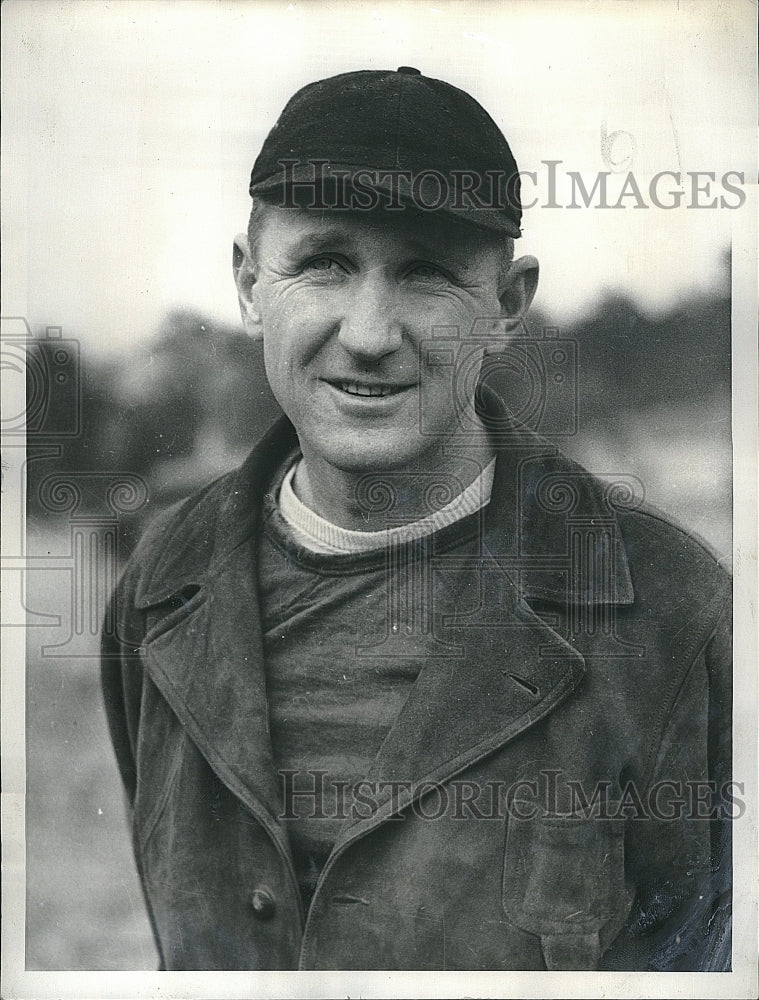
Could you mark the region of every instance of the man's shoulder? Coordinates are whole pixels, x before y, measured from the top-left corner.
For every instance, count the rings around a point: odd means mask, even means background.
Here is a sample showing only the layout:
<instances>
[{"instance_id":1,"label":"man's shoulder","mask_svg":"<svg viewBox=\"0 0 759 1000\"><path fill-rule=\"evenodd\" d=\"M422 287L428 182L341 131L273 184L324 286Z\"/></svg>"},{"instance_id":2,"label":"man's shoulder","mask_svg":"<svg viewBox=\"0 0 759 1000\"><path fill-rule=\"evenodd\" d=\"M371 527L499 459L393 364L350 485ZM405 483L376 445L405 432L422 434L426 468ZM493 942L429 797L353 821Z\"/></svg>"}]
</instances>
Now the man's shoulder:
<instances>
[{"instance_id":1,"label":"man's shoulder","mask_svg":"<svg viewBox=\"0 0 759 1000\"><path fill-rule=\"evenodd\" d=\"M648 501L628 510L621 510L616 514L621 529L633 544L638 544L645 540L657 548L662 557L673 555L712 569L717 568L727 574L728 556L719 552L716 547L697 531L681 523L678 518L662 510Z\"/></svg>"},{"instance_id":2,"label":"man's shoulder","mask_svg":"<svg viewBox=\"0 0 759 1000\"><path fill-rule=\"evenodd\" d=\"M540 435L532 432L524 435L525 444L516 458L506 451L502 465L507 471L494 491L497 517L512 522L510 507L516 501L521 554L535 566L526 565L522 574L525 592L540 600L579 603L610 603L642 607L647 600L660 608L686 607L692 596L694 604L703 607L703 600L724 604L732 590L726 559L696 532L649 502L639 477L626 473L612 477L595 474ZM568 575L561 565L573 565ZM509 482L517 482L511 493Z\"/></svg>"},{"instance_id":3,"label":"man's shoulder","mask_svg":"<svg viewBox=\"0 0 759 1000\"><path fill-rule=\"evenodd\" d=\"M649 501L630 508L617 511L616 516L629 556L654 559L665 572L668 567L672 569L680 565L685 565L718 575L722 578L729 578L729 557L722 553L696 530L683 524L674 516L663 511Z\"/></svg>"},{"instance_id":4,"label":"man's shoulder","mask_svg":"<svg viewBox=\"0 0 759 1000\"><path fill-rule=\"evenodd\" d=\"M708 588L723 592L730 590L729 556L720 552L693 528L681 523L677 517L659 508L645 496L645 486L635 474L606 477L594 473L559 451L548 458L547 466L561 483L581 481L583 491L595 498L603 514L610 515L627 560L634 588L644 580L655 579L660 587L671 592L702 591L709 580Z\"/></svg>"},{"instance_id":5,"label":"man's shoulder","mask_svg":"<svg viewBox=\"0 0 759 1000\"><path fill-rule=\"evenodd\" d=\"M138 589L143 592L151 582L159 578L169 563L181 558L183 553L191 556L194 563L202 562L204 556L210 558L217 531L217 521L228 498L234 491L234 481L238 471L231 471L193 492L188 496L155 513L148 519L130 560L130 568L139 580Z\"/></svg>"},{"instance_id":6,"label":"man's shoulder","mask_svg":"<svg viewBox=\"0 0 759 1000\"><path fill-rule=\"evenodd\" d=\"M186 496L156 511L149 517L141 534L135 553L147 553L170 544L180 534L183 538L189 534L202 545L206 543L207 537L212 529L216 518L225 500L233 489L233 482L239 470L233 470L192 491Z\"/></svg>"},{"instance_id":7,"label":"man's shoulder","mask_svg":"<svg viewBox=\"0 0 759 1000\"><path fill-rule=\"evenodd\" d=\"M729 616L732 592L732 580L727 561L699 534L648 502L635 508L617 512L617 524L627 558L637 606L666 619L694 618L713 624L725 615Z\"/></svg>"},{"instance_id":8,"label":"man's shoulder","mask_svg":"<svg viewBox=\"0 0 759 1000\"><path fill-rule=\"evenodd\" d=\"M602 509L612 515L621 534L628 558L635 564L647 560L665 570L682 564L727 578L729 557L721 553L696 530L681 523L676 516L662 510L643 495L645 486L636 476L605 477L592 472L559 450L542 459L550 476L555 475L559 484L581 483L585 492L596 498Z\"/></svg>"},{"instance_id":9,"label":"man's shoulder","mask_svg":"<svg viewBox=\"0 0 759 1000\"><path fill-rule=\"evenodd\" d=\"M289 424L282 420L268 429L255 445L241 466L223 475L155 514L149 521L130 560L130 572L136 577L137 605L162 601L184 582L200 580L208 571L212 560L221 560L255 530L261 498L272 475L293 449L294 434Z\"/></svg>"}]
</instances>

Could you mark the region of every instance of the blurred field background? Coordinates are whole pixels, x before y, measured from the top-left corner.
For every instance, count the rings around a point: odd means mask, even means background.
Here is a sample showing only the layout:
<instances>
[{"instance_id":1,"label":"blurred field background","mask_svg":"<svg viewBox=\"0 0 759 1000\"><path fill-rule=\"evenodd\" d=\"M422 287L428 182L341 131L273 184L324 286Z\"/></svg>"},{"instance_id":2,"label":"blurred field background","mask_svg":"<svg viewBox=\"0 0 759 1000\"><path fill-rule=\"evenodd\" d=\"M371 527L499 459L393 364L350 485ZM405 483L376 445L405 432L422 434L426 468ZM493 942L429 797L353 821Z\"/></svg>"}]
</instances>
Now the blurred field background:
<instances>
[{"instance_id":1,"label":"blurred field background","mask_svg":"<svg viewBox=\"0 0 759 1000\"><path fill-rule=\"evenodd\" d=\"M40 483L52 473L71 473L86 485L77 515L96 519L107 514L104 501L80 474L91 472L131 472L148 484L148 505L121 521L120 556L126 557L143 524L156 510L237 464L277 412L265 379L260 349L234 328L190 309L169 313L153 337L126 354L82 357L80 375L82 429L57 458L38 458L28 464L28 555L62 557L61 570L30 570L27 575L27 603L31 618L27 658L27 969L82 970L155 969L157 960L133 863L118 775L107 735L99 687L96 637L90 634L84 654L62 659L42 653L42 647L65 643L71 628L70 523L40 503ZM708 541L729 564L731 545L731 472L729 260L724 256L725 292L693 297L652 318L628 297L606 295L587 316L559 332L578 344L579 429L576 436L555 438L563 449L599 475L631 473L642 479L649 500ZM551 318L533 314L528 325L534 337Z\"/></svg>"}]
</instances>

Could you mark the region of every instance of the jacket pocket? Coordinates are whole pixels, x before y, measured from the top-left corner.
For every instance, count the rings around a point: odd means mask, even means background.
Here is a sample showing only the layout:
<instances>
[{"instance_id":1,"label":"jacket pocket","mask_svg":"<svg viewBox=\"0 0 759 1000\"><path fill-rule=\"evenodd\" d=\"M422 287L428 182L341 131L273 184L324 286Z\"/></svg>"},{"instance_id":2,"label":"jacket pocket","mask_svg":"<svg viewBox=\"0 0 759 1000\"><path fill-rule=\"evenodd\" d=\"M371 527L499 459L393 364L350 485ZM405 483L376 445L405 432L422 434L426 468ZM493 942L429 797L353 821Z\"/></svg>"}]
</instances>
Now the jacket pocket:
<instances>
[{"instance_id":1,"label":"jacket pocket","mask_svg":"<svg viewBox=\"0 0 759 1000\"><path fill-rule=\"evenodd\" d=\"M576 814L555 815L542 812L531 819L510 818L508 824L502 892L503 906L513 924L539 937L546 969L555 971L596 969L602 954L620 930L632 904L633 894L624 882L624 820L588 817Z\"/></svg>"}]
</instances>

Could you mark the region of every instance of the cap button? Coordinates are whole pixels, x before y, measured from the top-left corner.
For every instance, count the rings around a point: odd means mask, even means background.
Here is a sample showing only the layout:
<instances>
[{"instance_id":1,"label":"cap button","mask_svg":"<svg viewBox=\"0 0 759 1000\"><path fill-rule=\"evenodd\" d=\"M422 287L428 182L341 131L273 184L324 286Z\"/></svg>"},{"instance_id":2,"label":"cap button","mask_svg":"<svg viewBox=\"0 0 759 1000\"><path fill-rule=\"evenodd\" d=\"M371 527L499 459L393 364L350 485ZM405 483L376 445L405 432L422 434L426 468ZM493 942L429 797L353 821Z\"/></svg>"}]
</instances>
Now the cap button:
<instances>
[{"instance_id":1,"label":"cap button","mask_svg":"<svg viewBox=\"0 0 759 1000\"><path fill-rule=\"evenodd\" d=\"M408 66L401 66L397 68L397 72L402 74L409 75L421 75L421 71L416 68Z\"/></svg>"}]
</instances>

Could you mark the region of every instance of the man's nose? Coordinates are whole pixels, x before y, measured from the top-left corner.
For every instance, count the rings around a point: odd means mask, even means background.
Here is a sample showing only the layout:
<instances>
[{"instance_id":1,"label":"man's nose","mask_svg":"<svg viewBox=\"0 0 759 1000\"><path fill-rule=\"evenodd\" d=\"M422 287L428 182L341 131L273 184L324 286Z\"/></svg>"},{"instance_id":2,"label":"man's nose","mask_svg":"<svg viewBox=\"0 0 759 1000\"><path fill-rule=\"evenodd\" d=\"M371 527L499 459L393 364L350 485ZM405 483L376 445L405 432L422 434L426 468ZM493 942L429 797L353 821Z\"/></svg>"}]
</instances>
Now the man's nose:
<instances>
[{"instance_id":1,"label":"man's nose","mask_svg":"<svg viewBox=\"0 0 759 1000\"><path fill-rule=\"evenodd\" d=\"M399 316L399 302L388 282L375 275L361 283L346 306L340 325L338 340L345 349L358 358L365 360L377 360L399 349L402 343L402 323Z\"/></svg>"}]
</instances>

